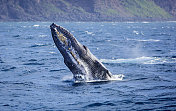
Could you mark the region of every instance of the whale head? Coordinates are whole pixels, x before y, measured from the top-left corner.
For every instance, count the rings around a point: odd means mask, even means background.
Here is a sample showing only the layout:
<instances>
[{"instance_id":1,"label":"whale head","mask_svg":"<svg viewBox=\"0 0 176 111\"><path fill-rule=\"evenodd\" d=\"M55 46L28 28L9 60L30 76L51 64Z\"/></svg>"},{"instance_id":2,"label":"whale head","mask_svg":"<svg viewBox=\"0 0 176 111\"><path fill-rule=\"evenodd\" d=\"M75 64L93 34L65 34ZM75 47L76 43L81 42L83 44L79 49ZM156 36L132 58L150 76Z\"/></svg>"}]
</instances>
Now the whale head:
<instances>
[{"instance_id":1,"label":"whale head","mask_svg":"<svg viewBox=\"0 0 176 111\"><path fill-rule=\"evenodd\" d=\"M64 62L73 74L73 78L77 81L81 81L96 80L108 80L112 76L110 72L106 68L90 51L87 47L78 42L74 36L68 31L62 27L57 25L53 23L53 24L50 25L51 33L52 33L52 37L56 46L62 55L64 59Z\"/></svg>"}]
</instances>

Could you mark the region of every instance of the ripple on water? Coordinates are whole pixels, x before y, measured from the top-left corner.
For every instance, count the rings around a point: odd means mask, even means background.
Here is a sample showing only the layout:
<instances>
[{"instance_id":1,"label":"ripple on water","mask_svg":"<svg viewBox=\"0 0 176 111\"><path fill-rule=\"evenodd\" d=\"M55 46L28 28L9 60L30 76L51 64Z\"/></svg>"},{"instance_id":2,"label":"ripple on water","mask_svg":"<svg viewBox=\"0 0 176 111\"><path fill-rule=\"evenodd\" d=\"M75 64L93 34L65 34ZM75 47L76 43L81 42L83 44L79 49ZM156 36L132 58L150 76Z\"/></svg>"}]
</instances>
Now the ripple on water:
<instances>
[{"instance_id":1,"label":"ripple on water","mask_svg":"<svg viewBox=\"0 0 176 111\"><path fill-rule=\"evenodd\" d=\"M37 62L33 63L25 63L22 65L44 65L44 63L40 63Z\"/></svg>"},{"instance_id":2,"label":"ripple on water","mask_svg":"<svg viewBox=\"0 0 176 111\"><path fill-rule=\"evenodd\" d=\"M20 35L13 35L13 37L20 37Z\"/></svg>"},{"instance_id":3,"label":"ripple on water","mask_svg":"<svg viewBox=\"0 0 176 111\"><path fill-rule=\"evenodd\" d=\"M5 63L5 62L0 59L0 63Z\"/></svg>"},{"instance_id":4,"label":"ripple on water","mask_svg":"<svg viewBox=\"0 0 176 111\"><path fill-rule=\"evenodd\" d=\"M156 33L154 34L150 35L152 36L171 36L171 34L163 33Z\"/></svg>"},{"instance_id":5,"label":"ripple on water","mask_svg":"<svg viewBox=\"0 0 176 111\"><path fill-rule=\"evenodd\" d=\"M40 35L38 36L40 37L47 37L49 35L42 34Z\"/></svg>"},{"instance_id":6,"label":"ripple on water","mask_svg":"<svg viewBox=\"0 0 176 111\"><path fill-rule=\"evenodd\" d=\"M50 72L57 72L67 70L65 69L57 69L59 70L55 69L57 70L50 70Z\"/></svg>"},{"instance_id":7,"label":"ripple on water","mask_svg":"<svg viewBox=\"0 0 176 111\"><path fill-rule=\"evenodd\" d=\"M100 102L92 103L84 107L85 108L89 108L96 107L105 106L109 107L107 106L117 106L115 104L108 101L101 103Z\"/></svg>"},{"instance_id":8,"label":"ripple on water","mask_svg":"<svg viewBox=\"0 0 176 111\"><path fill-rule=\"evenodd\" d=\"M1 71L7 72L5 71L11 71L17 68L15 66L5 65L4 66L0 66Z\"/></svg>"},{"instance_id":9,"label":"ripple on water","mask_svg":"<svg viewBox=\"0 0 176 111\"><path fill-rule=\"evenodd\" d=\"M29 46L32 48L37 47L47 46L47 44L37 44Z\"/></svg>"},{"instance_id":10,"label":"ripple on water","mask_svg":"<svg viewBox=\"0 0 176 111\"><path fill-rule=\"evenodd\" d=\"M25 69L27 70L23 70L22 73L25 74L29 74L37 72L39 70L31 69Z\"/></svg>"},{"instance_id":11,"label":"ripple on water","mask_svg":"<svg viewBox=\"0 0 176 111\"><path fill-rule=\"evenodd\" d=\"M31 86L36 85L32 82L26 82L12 81L0 81L0 84L7 84L18 85Z\"/></svg>"},{"instance_id":12,"label":"ripple on water","mask_svg":"<svg viewBox=\"0 0 176 111\"><path fill-rule=\"evenodd\" d=\"M34 61L38 61L35 59L31 59L27 61L33 62Z\"/></svg>"}]
</instances>

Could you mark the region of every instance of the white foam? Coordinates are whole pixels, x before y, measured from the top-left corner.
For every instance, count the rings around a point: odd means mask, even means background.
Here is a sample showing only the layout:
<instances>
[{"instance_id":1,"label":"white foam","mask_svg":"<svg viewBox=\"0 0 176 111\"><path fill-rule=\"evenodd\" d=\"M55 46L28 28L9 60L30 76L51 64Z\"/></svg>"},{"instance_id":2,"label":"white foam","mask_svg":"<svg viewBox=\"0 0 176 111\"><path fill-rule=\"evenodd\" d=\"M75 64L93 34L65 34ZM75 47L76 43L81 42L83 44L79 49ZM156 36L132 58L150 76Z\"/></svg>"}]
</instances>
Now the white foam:
<instances>
[{"instance_id":1,"label":"white foam","mask_svg":"<svg viewBox=\"0 0 176 111\"><path fill-rule=\"evenodd\" d=\"M106 40L106 41L110 42L112 40Z\"/></svg>"},{"instance_id":2,"label":"white foam","mask_svg":"<svg viewBox=\"0 0 176 111\"><path fill-rule=\"evenodd\" d=\"M126 23L149 23L151 22L144 21L142 22L123 22Z\"/></svg>"},{"instance_id":3,"label":"white foam","mask_svg":"<svg viewBox=\"0 0 176 111\"><path fill-rule=\"evenodd\" d=\"M159 42L161 40L153 39L131 39L127 38L127 40L137 41L146 42Z\"/></svg>"},{"instance_id":4,"label":"white foam","mask_svg":"<svg viewBox=\"0 0 176 111\"><path fill-rule=\"evenodd\" d=\"M35 45L39 46L43 46L44 44L39 43L35 43Z\"/></svg>"},{"instance_id":5,"label":"white foam","mask_svg":"<svg viewBox=\"0 0 176 111\"><path fill-rule=\"evenodd\" d=\"M55 54L57 52L48 52L51 54Z\"/></svg>"},{"instance_id":6,"label":"white foam","mask_svg":"<svg viewBox=\"0 0 176 111\"><path fill-rule=\"evenodd\" d=\"M91 83L102 82L115 81L122 81L124 77L124 75L122 74L116 74L118 75L113 75L113 77L107 80L94 80L80 81L73 81L76 83L83 83L83 82L87 83Z\"/></svg>"},{"instance_id":7,"label":"white foam","mask_svg":"<svg viewBox=\"0 0 176 111\"><path fill-rule=\"evenodd\" d=\"M175 23L176 21L166 21L168 22Z\"/></svg>"},{"instance_id":8,"label":"white foam","mask_svg":"<svg viewBox=\"0 0 176 111\"><path fill-rule=\"evenodd\" d=\"M22 26L20 27L26 28L28 26Z\"/></svg>"},{"instance_id":9,"label":"white foam","mask_svg":"<svg viewBox=\"0 0 176 111\"><path fill-rule=\"evenodd\" d=\"M176 60L173 58L166 58L152 57L147 57L143 56L143 57L134 58L124 59L100 59L101 62L106 63L114 63L112 64L119 63L134 63L137 64L135 63L140 64L157 64L172 63L176 63Z\"/></svg>"},{"instance_id":10,"label":"white foam","mask_svg":"<svg viewBox=\"0 0 176 111\"><path fill-rule=\"evenodd\" d=\"M66 81L65 82L67 81L77 83L89 83L102 82L115 81L119 81L123 80L124 76L123 74L116 74L111 76L113 77L111 78L110 78L107 80L91 80L93 79L82 81L75 81L73 78L73 76L69 75L64 76L62 79L62 81ZM88 74L88 76L89 76L89 75Z\"/></svg>"},{"instance_id":11,"label":"white foam","mask_svg":"<svg viewBox=\"0 0 176 111\"><path fill-rule=\"evenodd\" d=\"M39 27L41 25L35 24L37 25L33 25L33 27Z\"/></svg>"},{"instance_id":12,"label":"white foam","mask_svg":"<svg viewBox=\"0 0 176 111\"><path fill-rule=\"evenodd\" d=\"M124 76L123 74L116 74L115 76L114 74L112 78L109 79L113 81L116 80L123 80Z\"/></svg>"},{"instance_id":13,"label":"white foam","mask_svg":"<svg viewBox=\"0 0 176 111\"><path fill-rule=\"evenodd\" d=\"M85 31L88 35L94 34L93 33L93 32Z\"/></svg>"},{"instance_id":14,"label":"white foam","mask_svg":"<svg viewBox=\"0 0 176 111\"><path fill-rule=\"evenodd\" d=\"M143 21L145 22L141 22L144 23L151 23L149 22Z\"/></svg>"},{"instance_id":15,"label":"white foam","mask_svg":"<svg viewBox=\"0 0 176 111\"><path fill-rule=\"evenodd\" d=\"M140 58L136 58L122 59L100 59L101 62L106 63L140 63L146 61L152 60L152 58L150 57L138 57Z\"/></svg>"},{"instance_id":16,"label":"white foam","mask_svg":"<svg viewBox=\"0 0 176 111\"><path fill-rule=\"evenodd\" d=\"M47 37L47 35L45 35L41 34L41 35L38 36L40 37Z\"/></svg>"},{"instance_id":17,"label":"white foam","mask_svg":"<svg viewBox=\"0 0 176 111\"><path fill-rule=\"evenodd\" d=\"M62 79L62 81L73 81L73 76L69 75L65 75Z\"/></svg>"},{"instance_id":18,"label":"white foam","mask_svg":"<svg viewBox=\"0 0 176 111\"><path fill-rule=\"evenodd\" d=\"M135 30L132 32L135 33L137 36L139 33L139 32Z\"/></svg>"},{"instance_id":19,"label":"white foam","mask_svg":"<svg viewBox=\"0 0 176 111\"><path fill-rule=\"evenodd\" d=\"M155 42L159 42L161 40L150 39L146 39L148 40L139 40L137 41L142 41L147 42L145 41Z\"/></svg>"}]
</instances>

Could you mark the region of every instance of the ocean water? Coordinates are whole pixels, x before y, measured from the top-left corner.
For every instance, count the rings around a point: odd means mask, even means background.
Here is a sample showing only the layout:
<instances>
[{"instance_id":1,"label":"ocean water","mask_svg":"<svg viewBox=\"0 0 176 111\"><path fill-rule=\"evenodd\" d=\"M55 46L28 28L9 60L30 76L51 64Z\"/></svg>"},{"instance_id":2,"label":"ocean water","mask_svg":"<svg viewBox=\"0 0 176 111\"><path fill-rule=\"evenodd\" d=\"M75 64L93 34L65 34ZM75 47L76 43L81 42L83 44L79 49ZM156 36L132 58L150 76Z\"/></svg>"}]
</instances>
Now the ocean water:
<instances>
[{"instance_id":1,"label":"ocean water","mask_svg":"<svg viewBox=\"0 0 176 111\"><path fill-rule=\"evenodd\" d=\"M45 110L94 110L161 110L176 110L176 22L147 22L135 23L131 22L127 23L107 23L101 22L97 23L89 22L57 22L57 24L62 26L69 30L77 39L81 43L87 46L91 51L112 73L116 75L120 74L125 77L121 80L107 82L85 83L79 84L75 84L71 81L72 77L72 74L63 62L63 58L53 42L49 26L52 22L1 22L0 25L0 111L4 111Z\"/></svg>"}]
</instances>

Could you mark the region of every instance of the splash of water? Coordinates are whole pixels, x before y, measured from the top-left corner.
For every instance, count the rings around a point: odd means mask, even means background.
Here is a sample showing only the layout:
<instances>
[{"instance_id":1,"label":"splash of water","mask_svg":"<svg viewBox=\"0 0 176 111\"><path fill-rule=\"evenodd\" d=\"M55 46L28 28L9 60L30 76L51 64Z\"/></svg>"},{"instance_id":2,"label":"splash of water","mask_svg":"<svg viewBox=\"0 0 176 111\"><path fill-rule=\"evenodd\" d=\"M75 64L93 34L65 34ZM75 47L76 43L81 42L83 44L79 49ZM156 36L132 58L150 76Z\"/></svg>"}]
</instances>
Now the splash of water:
<instances>
[{"instance_id":1,"label":"splash of water","mask_svg":"<svg viewBox=\"0 0 176 111\"><path fill-rule=\"evenodd\" d=\"M62 79L62 81L67 82L72 82L73 80L73 76L69 75L65 75Z\"/></svg>"},{"instance_id":2,"label":"splash of water","mask_svg":"<svg viewBox=\"0 0 176 111\"><path fill-rule=\"evenodd\" d=\"M112 76L113 77L107 80L90 80L92 79L82 81L76 80L74 80L72 76L68 75L64 76L62 79L62 81L67 82L81 83L89 83L102 82L115 81L122 81L124 77L124 75L122 74L116 74ZM89 76L88 74L87 76Z\"/></svg>"},{"instance_id":3,"label":"splash of water","mask_svg":"<svg viewBox=\"0 0 176 111\"><path fill-rule=\"evenodd\" d=\"M123 80L124 76L123 74L115 74L117 75L113 75L112 78L111 78L107 80L88 80L84 81L85 83L91 83L102 82L115 81L119 81ZM74 81L75 83L79 83L83 82L83 81Z\"/></svg>"}]
</instances>

